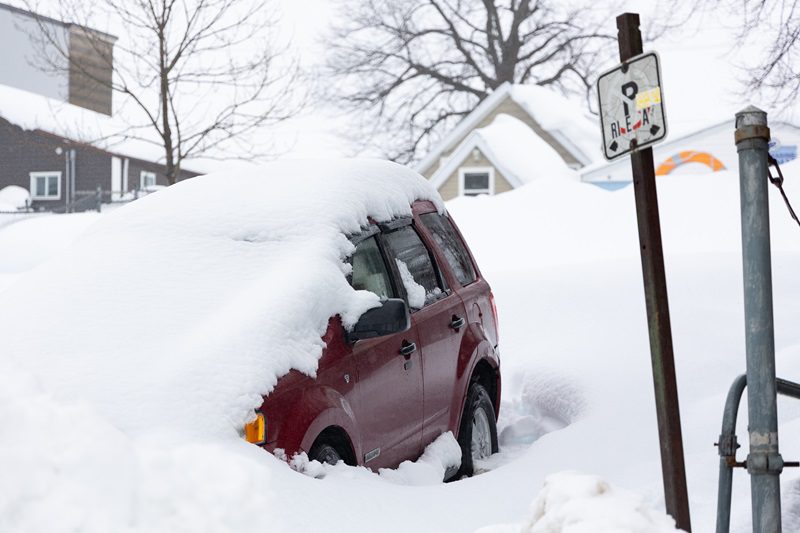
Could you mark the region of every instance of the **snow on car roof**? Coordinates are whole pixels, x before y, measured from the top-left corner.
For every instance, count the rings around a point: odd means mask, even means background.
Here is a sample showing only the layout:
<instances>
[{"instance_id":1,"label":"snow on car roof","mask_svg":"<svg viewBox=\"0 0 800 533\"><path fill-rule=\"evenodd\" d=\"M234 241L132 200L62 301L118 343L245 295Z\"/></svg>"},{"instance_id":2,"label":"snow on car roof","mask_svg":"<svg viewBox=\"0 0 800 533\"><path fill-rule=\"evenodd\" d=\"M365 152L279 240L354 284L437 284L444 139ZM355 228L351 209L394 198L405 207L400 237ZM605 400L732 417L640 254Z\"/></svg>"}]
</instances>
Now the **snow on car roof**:
<instances>
[{"instance_id":1,"label":"snow on car roof","mask_svg":"<svg viewBox=\"0 0 800 533\"><path fill-rule=\"evenodd\" d=\"M323 347L322 339L330 317L339 314L348 325L379 301L373 293L352 290L347 281L345 258L353 249L345 234L356 232L371 219L379 222L411 213L411 203L418 199L431 200L443 211L440 196L423 177L399 165L379 160L291 161L197 177L148 196L105 216L64 252L21 279L5 292L0 317L0 333L5 353L40 378L45 389L71 399L90 402L124 431L140 434L158 426L225 436L242 427L280 376L294 368L313 376ZM184 416L187 409L204 414L200 425Z\"/></svg>"}]
</instances>

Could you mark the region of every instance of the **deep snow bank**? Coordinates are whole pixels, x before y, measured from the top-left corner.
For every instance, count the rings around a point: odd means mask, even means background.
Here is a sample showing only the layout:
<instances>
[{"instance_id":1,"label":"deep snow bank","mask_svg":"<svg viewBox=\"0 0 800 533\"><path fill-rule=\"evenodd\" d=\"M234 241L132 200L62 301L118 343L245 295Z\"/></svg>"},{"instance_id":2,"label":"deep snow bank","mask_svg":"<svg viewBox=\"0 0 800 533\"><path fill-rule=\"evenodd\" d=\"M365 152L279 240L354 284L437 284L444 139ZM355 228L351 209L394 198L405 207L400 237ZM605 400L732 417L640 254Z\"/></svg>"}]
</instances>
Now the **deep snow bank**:
<instances>
[{"instance_id":1,"label":"deep snow bank","mask_svg":"<svg viewBox=\"0 0 800 533\"><path fill-rule=\"evenodd\" d=\"M285 464L236 438L177 442L154 436L130 438L88 403L77 404L60 393L57 400L26 370L19 379L2 365L0 372L0 471L14 474L0 477L0 530L21 531L375 531L470 531L493 524L509 524L498 531L518 532L532 515L530 507L549 475L564 470L588 471L607 481L616 496L629 489L643 497L640 509L663 509L650 362L632 188L612 192L577 183L540 180L521 189L492 198L459 199L447 204L495 292L499 312L504 384L500 421L502 453L492 459L488 473L455 484L407 487L360 469L346 468L319 480L297 474ZM738 184L734 172L711 175L658 178L659 191L694 531L712 531L717 478L716 442L724 398L731 381L744 367ZM800 238L778 195L771 189L777 362L780 375L800 381L800 282ZM800 457L800 404L780 401L781 449L787 461ZM783 473L784 531L800 531L800 477L789 469ZM748 531L749 487L745 473L735 472L733 532ZM36 310L24 309L25 322L11 318L24 335L47 334L47 322L29 323ZM800 169L793 163L783 166L789 197L800 198ZM141 337L152 333L151 321L140 312L130 321ZM201 410L192 410L181 423L203 423ZM740 441L746 444L746 417L743 405L739 429ZM38 433L51 420L55 425L51 436ZM401 483L420 481L420 468ZM155 257L152 263L142 277L162 266ZM118 279L118 290L128 290L128 279ZM0 349L0 364L4 364L7 352ZM38 289L25 281L29 294ZM133 283L140 291L146 280Z\"/></svg>"},{"instance_id":2,"label":"deep snow bank","mask_svg":"<svg viewBox=\"0 0 800 533\"><path fill-rule=\"evenodd\" d=\"M31 204L31 196L28 190L22 187L15 185L10 185L0 189L0 212L7 211L11 211L13 212L26 207Z\"/></svg>"},{"instance_id":3,"label":"deep snow bank","mask_svg":"<svg viewBox=\"0 0 800 533\"><path fill-rule=\"evenodd\" d=\"M475 533L666 533L680 531L675 528L674 520L663 512L648 507L640 496L612 486L596 476L567 472L563 472L548 476L541 491L533 503L529 520L521 526L504 525L483 528Z\"/></svg>"},{"instance_id":4,"label":"deep snow bank","mask_svg":"<svg viewBox=\"0 0 800 533\"><path fill-rule=\"evenodd\" d=\"M574 474L566 472L549 476L533 505L530 521L524 529L524 533L578 533L582 531L597 533L608 533L622 531L630 533L666 533L676 531L673 519L663 513L649 508L642 503L642 497L626 491L617 489L595 476Z\"/></svg>"}]
</instances>

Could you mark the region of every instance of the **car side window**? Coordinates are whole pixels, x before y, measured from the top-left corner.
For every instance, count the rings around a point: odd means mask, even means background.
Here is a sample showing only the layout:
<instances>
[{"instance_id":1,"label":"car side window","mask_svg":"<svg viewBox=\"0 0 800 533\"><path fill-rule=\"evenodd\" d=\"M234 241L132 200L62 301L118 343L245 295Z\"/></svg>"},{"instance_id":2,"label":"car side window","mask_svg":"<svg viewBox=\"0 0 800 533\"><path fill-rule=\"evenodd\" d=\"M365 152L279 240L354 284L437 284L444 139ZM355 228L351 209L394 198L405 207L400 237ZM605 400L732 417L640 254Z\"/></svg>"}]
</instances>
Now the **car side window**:
<instances>
[{"instance_id":1,"label":"car side window","mask_svg":"<svg viewBox=\"0 0 800 533\"><path fill-rule=\"evenodd\" d=\"M419 217L430 231L434 240L443 252L444 257L463 287L475 281L477 277L475 269L470 257L463 243L457 234L449 219L436 213L427 213Z\"/></svg>"},{"instance_id":2,"label":"car side window","mask_svg":"<svg viewBox=\"0 0 800 533\"><path fill-rule=\"evenodd\" d=\"M420 309L426 305L441 298L444 294L440 285L432 259L428 250L412 226L406 226L385 235L385 241L389 257L395 260L400 277L407 294L409 306L413 309Z\"/></svg>"},{"instance_id":3,"label":"car side window","mask_svg":"<svg viewBox=\"0 0 800 533\"><path fill-rule=\"evenodd\" d=\"M366 290L377 295L383 300L394 296L390 276L375 237L374 236L366 239L357 244L351 260L352 272L350 279L352 287L357 290Z\"/></svg>"}]
</instances>

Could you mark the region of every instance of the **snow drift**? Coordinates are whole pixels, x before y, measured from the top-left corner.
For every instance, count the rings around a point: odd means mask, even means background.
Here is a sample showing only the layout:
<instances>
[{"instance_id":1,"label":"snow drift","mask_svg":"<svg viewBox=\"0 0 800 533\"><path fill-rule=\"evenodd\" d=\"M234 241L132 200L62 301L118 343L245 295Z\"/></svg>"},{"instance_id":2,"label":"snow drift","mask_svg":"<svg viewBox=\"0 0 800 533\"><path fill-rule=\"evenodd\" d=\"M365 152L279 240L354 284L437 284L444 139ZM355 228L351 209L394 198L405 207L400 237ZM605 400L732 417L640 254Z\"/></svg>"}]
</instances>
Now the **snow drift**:
<instances>
[{"instance_id":1,"label":"snow drift","mask_svg":"<svg viewBox=\"0 0 800 533\"><path fill-rule=\"evenodd\" d=\"M500 421L501 452L481 465L484 474L455 483L430 485L449 456L447 438L412 468L380 476L357 468L322 468L324 479L311 479L234 436L232 421L187 442L186 425L205 425L201 409L186 410L176 424L177 436L145 432L96 409L91 391L82 403L47 384L59 377L46 368L38 380L37 354L27 346L18 353L34 359L13 364L5 339L0 341L0 531L345 531L471 531L494 524L488 531L518 532L535 525L563 531L582 522L595 527L609 504L631 518L663 522L663 494L632 187L613 192L574 182L542 179L501 196L453 200L448 206L494 291L499 311L504 384ZM715 446L727 388L744 367L738 180L734 172L721 172L709 175L659 177L658 183L693 527L697 531L713 530L718 461ZM53 275L67 287L70 279L48 265L18 280L0 299L13 302L17 310L3 309L1 326L4 337L47 337L52 329L70 344L58 321L77 322L50 311L47 306L66 307L58 298L111 309L107 299L147 290L168 267L156 256L136 274L119 278L91 304L81 295L90 282L59 289ZM778 374L800 382L800 282L800 238L777 192L770 190ZM779 401L781 452L788 461L800 456L800 403ZM800 473L787 469L783 475L784 531L800 531ZM110 353L125 353L124 342L151 335L166 336L143 308L129 318L129 335L109 343ZM749 488L746 473L734 474L733 533L749 531ZM797 161L783 166L789 198L800 198L800 168ZM588 484L574 484L569 476L543 487L554 471L590 471ZM211 241L215 252L226 253L232 239L223 227ZM221 188L214 205L241 200L244 195ZM740 458L746 455L746 414L739 416ZM195 223L207 229L210 209L198 205ZM198 339L222 332L204 323L205 330L187 329ZM120 266L114 248L95 257ZM0 229L0 263L8 259L2 235L15 226ZM155 241L169 238L154 224L148 226ZM547 502L544 516L534 515L533 502ZM215 299L199 290L189 294L198 302ZM72 249L54 262L79 261ZM65 224L69 217L49 217L49 227ZM636 523L618 524L616 531L636 531ZM31 235L46 228L44 220L28 227ZM171 306L161 294L148 300ZM23 257L15 260L17 265L34 264ZM135 380L150 375L136 368ZM83 239L97 240L93 228ZM180 315L173 323L189 327ZM253 275L248 264L236 266ZM597 517L587 513L597 503Z\"/></svg>"}]
</instances>

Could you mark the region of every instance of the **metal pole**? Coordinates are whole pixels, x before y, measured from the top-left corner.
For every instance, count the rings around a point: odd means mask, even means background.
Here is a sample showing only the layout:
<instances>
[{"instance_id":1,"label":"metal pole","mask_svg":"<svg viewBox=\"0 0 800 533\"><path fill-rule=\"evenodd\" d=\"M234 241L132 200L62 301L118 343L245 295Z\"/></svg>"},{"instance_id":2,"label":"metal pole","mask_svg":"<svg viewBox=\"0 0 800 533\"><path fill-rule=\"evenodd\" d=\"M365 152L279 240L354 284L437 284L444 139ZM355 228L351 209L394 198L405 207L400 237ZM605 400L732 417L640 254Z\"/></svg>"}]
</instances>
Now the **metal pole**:
<instances>
[{"instance_id":1,"label":"metal pole","mask_svg":"<svg viewBox=\"0 0 800 533\"><path fill-rule=\"evenodd\" d=\"M779 533L781 529L781 514L779 477L784 465L778 447L777 408L770 247L770 236L768 202L768 141L770 137L766 112L750 106L736 114L736 127L735 138L739 160L741 207L743 274L745 314L746 356L750 452L747 458L747 470L751 477L751 496L754 533Z\"/></svg>"},{"instance_id":2,"label":"metal pole","mask_svg":"<svg viewBox=\"0 0 800 533\"><path fill-rule=\"evenodd\" d=\"M74 148L69 150L70 170L70 204L74 205L76 194L76 151ZM74 212L74 207L70 209Z\"/></svg>"},{"instance_id":3,"label":"metal pole","mask_svg":"<svg viewBox=\"0 0 800 533\"><path fill-rule=\"evenodd\" d=\"M729 390L723 414L723 419L721 433L717 445L720 458L719 469L716 533L729 533L732 495L733 469L736 464L736 452L739 446L736 434L736 423L740 401L746 385L746 376L740 375L734 382Z\"/></svg>"},{"instance_id":4,"label":"metal pole","mask_svg":"<svg viewBox=\"0 0 800 533\"><path fill-rule=\"evenodd\" d=\"M676 378L660 227L652 148L646 148L632 152L631 158L648 323L656 403L666 510L675 520L678 528L688 532L691 528ZM638 14L626 13L616 17L620 57L622 63L643 52Z\"/></svg>"}]
</instances>

